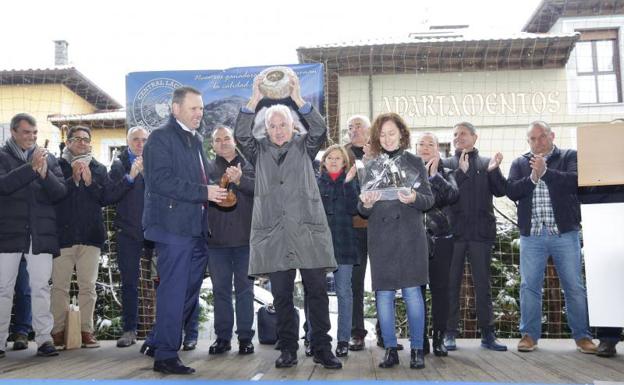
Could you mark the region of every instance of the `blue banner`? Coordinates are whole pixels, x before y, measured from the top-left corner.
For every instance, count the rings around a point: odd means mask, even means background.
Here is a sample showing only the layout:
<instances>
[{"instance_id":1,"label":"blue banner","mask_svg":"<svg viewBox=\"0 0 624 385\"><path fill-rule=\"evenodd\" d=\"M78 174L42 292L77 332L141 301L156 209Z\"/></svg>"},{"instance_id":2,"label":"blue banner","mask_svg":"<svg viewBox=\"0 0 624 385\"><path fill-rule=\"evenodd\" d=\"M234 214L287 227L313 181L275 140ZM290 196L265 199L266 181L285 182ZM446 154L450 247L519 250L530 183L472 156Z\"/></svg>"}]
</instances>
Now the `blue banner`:
<instances>
[{"instance_id":1,"label":"blue banner","mask_svg":"<svg viewBox=\"0 0 624 385\"><path fill-rule=\"evenodd\" d=\"M243 67L220 70L159 71L129 73L126 77L127 127L141 125L151 130L160 126L166 121L171 112L171 100L174 89L183 86L192 86L200 91L205 105L203 120L200 131L205 137L210 134L216 125L222 124L233 127L240 108L245 105L251 96L253 80L256 75L270 66L259 66L257 67ZM288 65L299 77L303 99L309 102L323 114L323 94L324 74L322 64L299 64Z\"/></svg>"}]
</instances>

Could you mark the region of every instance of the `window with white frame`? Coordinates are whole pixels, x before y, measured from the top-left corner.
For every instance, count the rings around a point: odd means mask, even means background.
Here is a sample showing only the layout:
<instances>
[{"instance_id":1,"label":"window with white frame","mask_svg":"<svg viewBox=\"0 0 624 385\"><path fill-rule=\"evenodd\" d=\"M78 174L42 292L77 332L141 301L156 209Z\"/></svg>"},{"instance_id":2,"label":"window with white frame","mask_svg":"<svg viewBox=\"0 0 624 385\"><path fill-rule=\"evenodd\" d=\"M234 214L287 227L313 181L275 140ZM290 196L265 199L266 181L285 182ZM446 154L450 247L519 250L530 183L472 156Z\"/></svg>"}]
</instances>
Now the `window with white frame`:
<instances>
[{"instance_id":1,"label":"window with white frame","mask_svg":"<svg viewBox=\"0 0 624 385\"><path fill-rule=\"evenodd\" d=\"M616 103L622 102L621 77L620 78L618 43L618 29L605 29L603 30L580 30L581 36L575 47L576 57L576 69L579 84L578 103L583 104L593 104Z\"/></svg>"},{"instance_id":2,"label":"window with white frame","mask_svg":"<svg viewBox=\"0 0 624 385\"><path fill-rule=\"evenodd\" d=\"M0 145L5 143L5 141L9 139L11 137L10 130L10 123L0 123Z\"/></svg>"}]
</instances>

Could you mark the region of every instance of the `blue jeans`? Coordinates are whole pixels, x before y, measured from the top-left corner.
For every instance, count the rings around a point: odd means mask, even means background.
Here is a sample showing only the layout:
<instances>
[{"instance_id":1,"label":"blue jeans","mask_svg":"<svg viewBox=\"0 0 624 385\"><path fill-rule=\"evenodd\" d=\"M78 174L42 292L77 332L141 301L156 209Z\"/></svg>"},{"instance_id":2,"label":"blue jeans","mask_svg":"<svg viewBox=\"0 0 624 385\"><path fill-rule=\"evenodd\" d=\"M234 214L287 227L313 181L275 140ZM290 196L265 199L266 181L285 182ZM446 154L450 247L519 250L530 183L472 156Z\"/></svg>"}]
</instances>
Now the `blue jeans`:
<instances>
[{"instance_id":1,"label":"blue jeans","mask_svg":"<svg viewBox=\"0 0 624 385\"><path fill-rule=\"evenodd\" d=\"M420 285L416 287L401 288L407 312L411 349L423 349L424 309L424 304ZM395 327L395 290L387 291L376 291L376 297L377 313L385 348L397 347L397 341Z\"/></svg>"},{"instance_id":2,"label":"blue jeans","mask_svg":"<svg viewBox=\"0 0 624 385\"><path fill-rule=\"evenodd\" d=\"M353 311L352 273L353 269L353 265L343 264L339 264L337 269L334 273L336 291L338 302L338 323L337 338L338 342L348 342L351 335L351 331Z\"/></svg>"},{"instance_id":3,"label":"blue jeans","mask_svg":"<svg viewBox=\"0 0 624 385\"><path fill-rule=\"evenodd\" d=\"M18 274L15 285L14 322L11 327L11 333L17 334L28 335L32 329L31 289L29 283L29 275L27 269L26 259L22 256L19 266Z\"/></svg>"},{"instance_id":4,"label":"blue jeans","mask_svg":"<svg viewBox=\"0 0 624 385\"><path fill-rule=\"evenodd\" d=\"M252 339L254 335L253 324L254 315L253 306L254 295L253 290L253 279L248 276L249 256L249 246L236 247L208 248L210 274L213 286L214 302L214 323L215 333L218 338L229 341L232 337L234 322L234 312L236 315L236 322L238 339ZM236 301L233 307L232 294L233 285Z\"/></svg>"},{"instance_id":5,"label":"blue jeans","mask_svg":"<svg viewBox=\"0 0 624 385\"><path fill-rule=\"evenodd\" d=\"M138 287L140 275L140 261L142 254L144 241L135 239L127 235L121 231L117 231L118 256L117 261L121 277L122 289L122 309L123 331L136 331L138 322Z\"/></svg>"},{"instance_id":6,"label":"blue jeans","mask_svg":"<svg viewBox=\"0 0 624 385\"><path fill-rule=\"evenodd\" d=\"M579 236L579 231L572 231L557 235L549 235L544 230L540 236L520 236L520 273L521 277L520 294L520 306L521 312L520 333L529 335L535 342L541 337L542 303L542 292L544 277L548 256L552 257L564 293L568 323L574 339L591 338L588 322L588 314L586 290L583 282Z\"/></svg>"}]
</instances>

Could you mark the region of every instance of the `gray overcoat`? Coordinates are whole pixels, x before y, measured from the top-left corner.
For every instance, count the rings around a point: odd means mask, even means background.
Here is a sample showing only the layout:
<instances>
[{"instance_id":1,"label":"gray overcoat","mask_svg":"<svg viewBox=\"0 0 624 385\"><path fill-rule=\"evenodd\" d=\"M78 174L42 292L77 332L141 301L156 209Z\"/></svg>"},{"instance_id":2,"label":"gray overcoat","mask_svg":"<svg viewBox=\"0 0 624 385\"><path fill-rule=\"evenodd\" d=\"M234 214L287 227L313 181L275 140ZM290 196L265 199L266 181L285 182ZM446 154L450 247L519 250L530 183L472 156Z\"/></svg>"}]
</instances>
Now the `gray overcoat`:
<instances>
[{"instance_id":1,"label":"gray overcoat","mask_svg":"<svg viewBox=\"0 0 624 385\"><path fill-rule=\"evenodd\" d=\"M255 115L241 111L236 122L235 137L240 149L248 160L255 165L256 174L250 243L249 275L257 276L275 272L301 268L305 269L322 268L333 271L337 266L334 256L331 235L327 222L313 168L312 162L325 140L327 128L322 116L313 108L309 113L302 115L311 129L304 135L295 134L289 142L279 148L266 137L257 140L252 134L252 126Z\"/></svg>"},{"instance_id":2,"label":"gray overcoat","mask_svg":"<svg viewBox=\"0 0 624 385\"><path fill-rule=\"evenodd\" d=\"M424 164L421 158L408 152L403 152L400 156L404 158L400 163L418 171L420 184L416 191L416 200L410 204L405 204L397 200L378 201L369 209L364 208L360 201L358 209L363 216L368 217L368 249L371 267L372 290L392 290L423 285L428 282L428 243L426 237L423 220L423 212L432 207L434 201Z\"/></svg>"}]
</instances>

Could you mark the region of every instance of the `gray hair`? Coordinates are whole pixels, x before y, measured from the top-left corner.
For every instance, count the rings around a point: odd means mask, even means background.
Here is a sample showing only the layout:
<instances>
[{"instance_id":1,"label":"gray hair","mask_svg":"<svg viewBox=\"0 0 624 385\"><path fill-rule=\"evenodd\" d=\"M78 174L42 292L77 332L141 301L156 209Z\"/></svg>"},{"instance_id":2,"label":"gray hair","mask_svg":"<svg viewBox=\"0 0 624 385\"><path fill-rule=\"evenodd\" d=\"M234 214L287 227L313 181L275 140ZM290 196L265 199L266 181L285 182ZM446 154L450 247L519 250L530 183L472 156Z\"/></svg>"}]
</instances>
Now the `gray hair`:
<instances>
[{"instance_id":1,"label":"gray hair","mask_svg":"<svg viewBox=\"0 0 624 385\"><path fill-rule=\"evenodd\" d=\"M456 127L460 126L464 127L469 130L472 135L476 135L476 130L475 126L472 123L465 121L463 122L462 122L455 124L453 128L458 128Z\"/></svg>"},{"instance_id":2,"label":"gray hair","mask_svg":"<svg viewBox=\"0 0 624 385\"><path fill-rule=\"evenodd\" d=\"M270 122L270 120L274 114L278 114L283 116L292 128L294 121L291 112L290 108L285 105L281 104L275 104L267 109L265 115L265 125L268 129Z\"/></svg>"},{"instance_id":3,"label":"gray hair","mask_svg":"<svg viewBox=\"0 0 624 385\"><path fill-rule=\"evenodd\" d=\"M146 128L142 126L134 126L130 128L127 133L127 139L129 139L131 135L140 130L142 130L147 134L149 135L149 130Z\"/></svg>"},{"instance_id":4,"label":"gray hair","mask_svg":"<svg viewBox=\"0 0 624 385\"><path fill-rule=\"evenodd\" d=\"M217 131L221 129L228 131L228 132L233 139L234 136L233 131L229 126L225 125L217 125L213 130L211 134L211 139L214 141L215 136Z\"/></svg>"},{"instance_id":5,"label":"gray hair","mask_svg":"<svg viewBox=\"0 0 624 385\"><path fill-rule=\"evenodd\" d=\"M433 138L437 146L438 144L439 146L439 140L436 134L431 131L425 131L418 136L418 141L424 137L427 136L429 136Z\"/></svg>"},{"instance_id":6,"label":"gray hair","mask_svg":"<svg viewBox=\"0 0 624 385\"><path fill-rule=\"evenodd\" d=\"M550 134L552 132L551 128L547 122L541 120L537 120L532 122L531 122L528 127L527 132L531 130L532 128L536 126L540 127L548 134Z\"/></svg>"},{"instance_id":7,"label":"gray hair","mask_svg":"<svg viewBox=\"0 0 624 385\"><path fill-rule=\"evenodd\" d=\"M356 114L358 115L353 115L348 118L347 121L347 126L349 126L354 120L358 120L358 119L362 121L366 127L366 128L370 128L371 127L371 123L369 118L367 117L368 116Z\"/></svg>"},{"instance_id":8,"label":"gray hair","mask_svg":"<svg viewBox=\"0 0 624 385\"><path fill-rule=\"evenodd\" d=\"M10 127L12 131L17 131L17 129L21 121L26 121L30 126L35 127L36 127L36 119L31 115L27 113L19 113L12 117L10 124Z\"/></svg>"}]
</instances>

